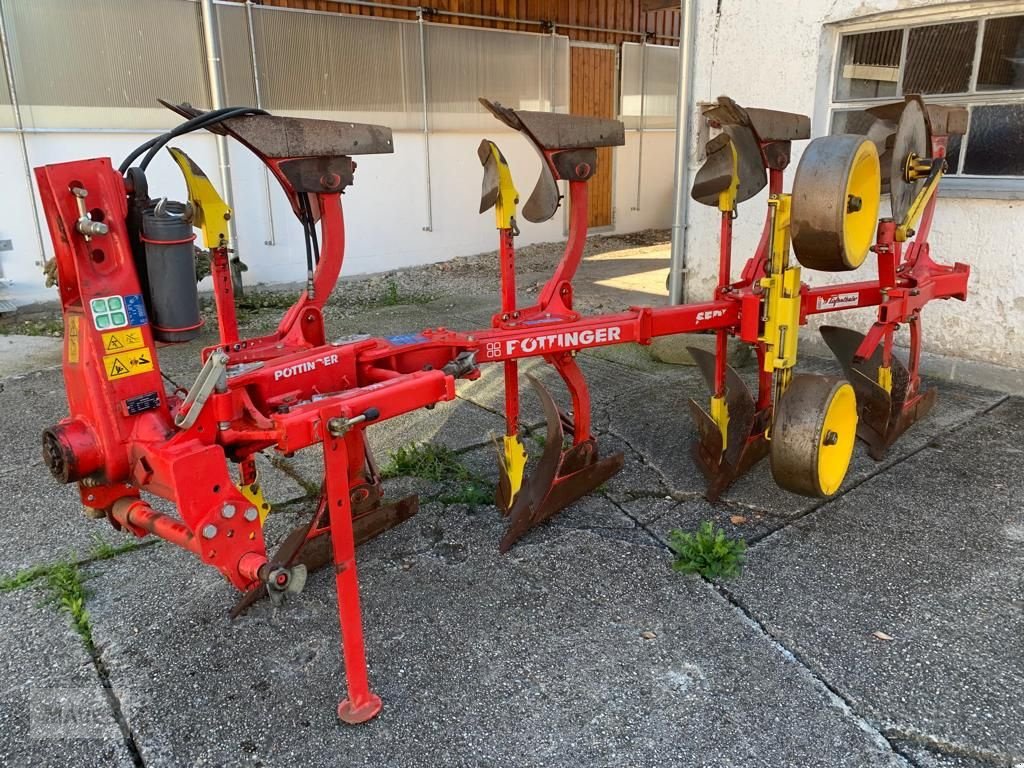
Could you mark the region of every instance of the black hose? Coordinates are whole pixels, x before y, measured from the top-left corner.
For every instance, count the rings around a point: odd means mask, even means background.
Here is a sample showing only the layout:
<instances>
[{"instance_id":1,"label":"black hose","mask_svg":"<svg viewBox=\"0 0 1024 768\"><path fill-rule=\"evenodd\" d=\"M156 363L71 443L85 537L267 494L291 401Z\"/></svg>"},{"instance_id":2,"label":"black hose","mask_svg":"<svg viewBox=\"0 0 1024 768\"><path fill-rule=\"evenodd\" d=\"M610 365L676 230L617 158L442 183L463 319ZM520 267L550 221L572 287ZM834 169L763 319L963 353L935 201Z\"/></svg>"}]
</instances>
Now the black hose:
<instances>
[{"instance_id":1,"label":"black hose","mask_svg":"<svg viewBox=\"0 0 1024 768\"><path fill-rule=\"evenodd\" d=\"M309 226L313 249L315 263L318 267L320 259L320 248L316 226L316 222L313 220L311 205L307 197L306 207L309 213Z\"/></svg>"},{"instance_id":2,"label":"black hose","mask_svg":"<svg viewBox=\"0 0 1024 768\"><path fill-rule=\"evenodd\" d=\"M304 193L299 193L300 220L303 226L306 251L307 273L311 275L314 271L314 266L312 244L313 236L311 235L312 223L312 214L307 195Z\"/></svg>"},{"instance_id":3,"label":"black hose","mask_svg":"<svg viewBox=\"0 0 1024 768\"><path fill-rule=\"evenodd\" d=\"M228 107L202 113L190 119L171 130L145 142L134 150L119 166L119 173L124 174L136 159L143 153L147 153L141 164L142 169L146 168L159 149L175 137L216 124L230 118L253 115L264 115L269 114L264 110L248 107Z\"/></svg>"}]
</instances>

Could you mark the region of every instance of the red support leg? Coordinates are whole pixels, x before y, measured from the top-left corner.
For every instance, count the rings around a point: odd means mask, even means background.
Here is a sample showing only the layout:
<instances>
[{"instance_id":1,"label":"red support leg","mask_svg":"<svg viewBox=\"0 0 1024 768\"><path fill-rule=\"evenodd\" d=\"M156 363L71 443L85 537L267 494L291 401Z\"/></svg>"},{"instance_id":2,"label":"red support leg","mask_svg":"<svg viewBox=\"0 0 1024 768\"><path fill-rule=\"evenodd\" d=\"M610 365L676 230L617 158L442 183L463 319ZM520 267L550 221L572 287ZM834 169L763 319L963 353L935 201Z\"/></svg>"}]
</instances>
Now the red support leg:
<instances>
[{"instance_id":1,"label":"red support leg","mask_svg":"<svg viewBox=\"0 0 1024 768\"><path fill-rule=\"evenodd\" d=\"M239 341L239 335L234 297L234 288L228 254L226 246L210 250L210 257L211 274L214 286L214 295L221 345L231 345Z\"/></svg>"},{"instance_id":2,"label":"red support leg","mask_svg":"<svg viewBox=\"0 0 1024 768\"><path fill-rule=\"evenodd\" d=\"M343 656L348 695L338 706L338 718L347 723L354 724L365 722L379 713L382 707L381 699L369 690L358 588L349 480L349 446L346 438L333 437L324 441L324 453L326 496L329 507L331 535L333 547ZM338 415L324 412L321 424L327 425L329 419ZM358 437L360 432L349 433Z\"/></svg>"}]
</instances>

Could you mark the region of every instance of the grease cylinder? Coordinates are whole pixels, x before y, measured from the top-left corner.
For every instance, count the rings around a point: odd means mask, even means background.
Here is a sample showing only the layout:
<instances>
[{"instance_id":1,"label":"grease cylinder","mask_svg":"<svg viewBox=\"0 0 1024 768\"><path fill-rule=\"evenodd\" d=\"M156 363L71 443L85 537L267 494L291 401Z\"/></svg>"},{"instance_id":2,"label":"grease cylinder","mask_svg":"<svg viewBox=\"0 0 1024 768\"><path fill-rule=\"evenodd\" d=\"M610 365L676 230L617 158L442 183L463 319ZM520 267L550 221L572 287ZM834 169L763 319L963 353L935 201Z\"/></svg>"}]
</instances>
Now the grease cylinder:
<instances>
[{"instance_id":1,"label":"grease cylinder","mask_svg":"<svg viewBox=\"0 0 1024 768\"><path fill-rule=\"evenodd\" d=\"M194 237L189 210L184 203L162 200L145 209L142 218L142 237L145 248L146 269L148 274L148 301L154 338L159 341L172 343L189 341L197 337L203 322L200 314L193 242Z\"/></svg>"}]
</instances>

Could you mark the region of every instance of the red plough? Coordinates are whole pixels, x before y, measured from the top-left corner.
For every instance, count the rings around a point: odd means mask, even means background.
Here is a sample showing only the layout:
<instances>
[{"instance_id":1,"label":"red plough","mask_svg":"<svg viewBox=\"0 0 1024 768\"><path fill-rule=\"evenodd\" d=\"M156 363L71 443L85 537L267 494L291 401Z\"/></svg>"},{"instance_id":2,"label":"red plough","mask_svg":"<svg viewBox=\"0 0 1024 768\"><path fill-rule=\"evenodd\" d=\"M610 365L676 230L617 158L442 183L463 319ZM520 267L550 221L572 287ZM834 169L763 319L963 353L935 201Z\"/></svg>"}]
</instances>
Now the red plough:
<instances>
[{"instance_id":1,"label":"red plough","mask_svg":"<svg viewBox=\"0 0 1024 768\"><path fill-rule=\"evenodd\" d=\"M584 317L573 308L573 280L587 235L587 184L596 169L597 148L624 143L619 121L513 110L483 101L496 118L525 137L542 157L542 174L521 213L531 223L550 219L561 203L560 182L568 186L571 225L564 255L532 306L519 306L514 278L518 195L499 147L485 139L478 152L485 171L480 212L494 208L500 244L501 304L490 328L464 332L435 327L407 337L328 339L321 311L341 272L345 232L340 195L354 182L355 156L392 152L391 131L385 127L272 116L259 110L236 108L204 113L176 106L186 124L145 144L116 170L107 158L77 161L35 169L54 249L65 324L64 372L71 415L43 433L45 460L58 481L77 484L87 512L137 536L156 535L196 554L242 592L235 615L265 594L278 601L302 589L308 571L334 562L347 690L338 717L352 723L368 720L382 708L367 678L355 556L356 546L417 513L416 497L387 502L364 427L454 398L456 379L475 380L486 363L504 366L506 429L499 447L498 506L510 521L500 550L604 482L622 467L622 454L601 457L591 422L590 394L575 357L581 350L687 332L716 333L716 354L694 352L713 394L708 409L691 404L700 437L696 450L712 499L767 454L780 485L808 495L830 496L841 486L858 432L877 458L935 399L919 390L920 311L933 298L966 298L968 267L932 261L927 243L948 135L963 131L961 110L926 108L916 99L882 110L895 129L889 181L894 199L893 218L877 219L882 176L877 147L861 137L826 137L810 142L790 194L782 191L792 141L809 138L809 122L803 116L743 108L724 98L706 112L720 133L711 143L692 195L722 212L719 282L711 301ZM238 333L226 222L231 214L200 169L182 152L171 149L189 185L186 204L150 198L145 171L151 159L174 137L198 128L223 132L255 152L282 186L307 239L307 286L272 334L243 340ZM267 511L253 456L269 448L286 455L317 445L324 447L324 484L316 513L269 555L261 527ZM201 327L193 260L194 226L209 247L220 341L202 352L202 370L188 391L165 389L155 345L194 339ZM812 314L877 305L879 319L865 337L838 328L824 331L850 381L794 374L799 326ZM526 452L520 439L518 360L540 356L559 373L571 397L566 411L532 378L548 424L545 446L532 474L525 478ZM767 185L770 193L764 237L737 282L731 279L732 222L737 206ZM808 268L840 271L859 267L871 247L879 260L878 280L809 289L789 255ZM759 370L756 397L725 360L730 335L756 348ZM910 325L911 355L905 365L894 356L894 334L902 323ZM174 502L177 516L156 512L142 494Z\"/></svg>"}]
</instances>

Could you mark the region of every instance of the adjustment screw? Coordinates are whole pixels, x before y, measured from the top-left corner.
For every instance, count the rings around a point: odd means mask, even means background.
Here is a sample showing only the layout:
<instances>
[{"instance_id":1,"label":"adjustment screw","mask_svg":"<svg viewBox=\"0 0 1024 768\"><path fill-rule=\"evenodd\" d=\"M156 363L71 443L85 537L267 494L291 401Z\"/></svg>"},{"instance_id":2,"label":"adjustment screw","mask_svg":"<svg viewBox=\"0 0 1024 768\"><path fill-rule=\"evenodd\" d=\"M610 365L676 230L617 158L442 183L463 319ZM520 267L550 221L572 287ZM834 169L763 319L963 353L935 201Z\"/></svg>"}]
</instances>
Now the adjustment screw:
<instances>
[{"instance_id":1,"label":"adjustment screw","mask_svg":"<svg viewBox=\"0 0 1024 768\"><path fill-rule=\"evenodd\" d=\"M824 445L828 446L832 446L838 443L838 436L837 432L829 430L826 434L824 441Z\"/></svg>"},{"instance_id":2,"label":"adjustment screw","mask_svg":"<svg viewBox=\"0 0 1024 768\"><path fill-rule=\"evenodd\" d=\"M245 510L244 515L245 520L249 522L253 522L257 520L258 516L258 510L254 507L250 507Z\"/></svg>"},{"instance_id":3,"label":"adjustment screw","mask_svg":"<svg viewBox=\"0 0 1024 768\"><path fill-rule=\"evenodd\" d=\"M217 527L211 523L203 527L202 532L202 536L207 539L213 539L217 534Z\"/></svg>"},{"instance_id":4,"label":"adjustment screw","mask_svg":"<svg viewBox=\"0 0 1024 768\"><path fill-rule=\"evenodd\" d=\"M863 203L862 198L854 195L849 195L847 205L847 213L853 213L862 210Z\"/></svg>"},{"instance_id":5,"label":"adjustment screw","mask_svg":"<svg viewBox=\"0 0 1024 768\"><path fill-rule=\"evenodd\" d=\"M236 513L236 508L233 504L227 503L223 505L222 512L222 516L226 519L231 519Z\"/></svg>"}]
</instances>

